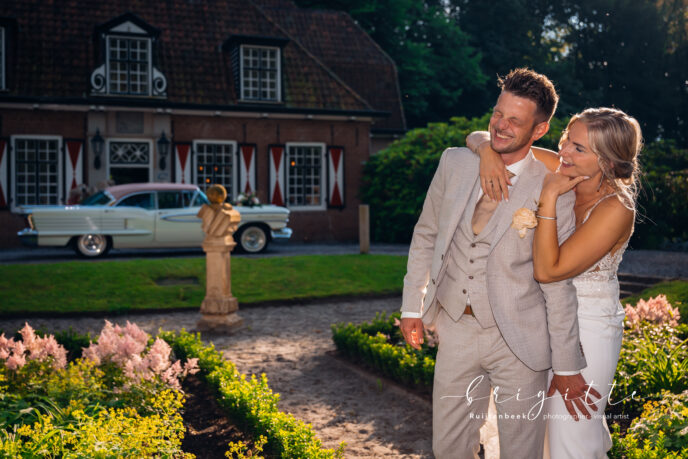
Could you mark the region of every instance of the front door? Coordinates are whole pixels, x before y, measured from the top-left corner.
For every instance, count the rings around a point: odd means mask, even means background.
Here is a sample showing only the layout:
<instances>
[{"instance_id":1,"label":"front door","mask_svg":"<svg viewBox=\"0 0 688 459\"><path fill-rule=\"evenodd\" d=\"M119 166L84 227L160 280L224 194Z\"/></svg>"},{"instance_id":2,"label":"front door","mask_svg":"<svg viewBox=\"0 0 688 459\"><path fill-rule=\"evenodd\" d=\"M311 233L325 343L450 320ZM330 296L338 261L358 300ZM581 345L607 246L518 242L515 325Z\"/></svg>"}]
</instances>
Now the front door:
<instances>
[{"instance_id":1,"label":"front door","mask_svg":"<svg viewBox=\"0 0 688 459\"><path fill-rule=\"evenodd\" d=\"M179 246L183 247L194 246L200 246L204 236L201 226L201 220L196 216L200 207L191 207L194 190L170 190L157 192L158 206L156 217L155 239L158 246Z\"/></svg>"},{"instance_id":2,"label":"front door","mask_svg":"<svg viewBox=\"0 0 688 459\"><path fill-rule=\"evenodd\" d=\"M151 163L151 144L147 142L121 141L113 140L109 142L109 150L108 154L109 162L109 174L115 184L142 183L150 182L152 164Z\"/></svg>"}]
</instances>

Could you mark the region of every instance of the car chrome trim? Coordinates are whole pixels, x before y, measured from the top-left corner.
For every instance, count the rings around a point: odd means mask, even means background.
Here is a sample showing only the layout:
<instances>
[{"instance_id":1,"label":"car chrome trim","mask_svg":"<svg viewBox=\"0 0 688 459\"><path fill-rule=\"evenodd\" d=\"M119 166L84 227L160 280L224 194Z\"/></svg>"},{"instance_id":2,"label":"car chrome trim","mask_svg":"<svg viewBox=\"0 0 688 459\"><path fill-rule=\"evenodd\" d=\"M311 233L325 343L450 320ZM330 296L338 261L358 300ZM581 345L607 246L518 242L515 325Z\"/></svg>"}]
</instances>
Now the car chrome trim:
<instances>
[{"instance_id":1,"label":"car chrome trim","mask_svg":"<svg viewBox=\"0 0 688 459\"><path fill-rule=\"evenodd\" d=\"M274 239L289 239L294 231L290 228L285 228L287 227L280 229L271 231L271 237Z\"/></svg>"}]
</instances>

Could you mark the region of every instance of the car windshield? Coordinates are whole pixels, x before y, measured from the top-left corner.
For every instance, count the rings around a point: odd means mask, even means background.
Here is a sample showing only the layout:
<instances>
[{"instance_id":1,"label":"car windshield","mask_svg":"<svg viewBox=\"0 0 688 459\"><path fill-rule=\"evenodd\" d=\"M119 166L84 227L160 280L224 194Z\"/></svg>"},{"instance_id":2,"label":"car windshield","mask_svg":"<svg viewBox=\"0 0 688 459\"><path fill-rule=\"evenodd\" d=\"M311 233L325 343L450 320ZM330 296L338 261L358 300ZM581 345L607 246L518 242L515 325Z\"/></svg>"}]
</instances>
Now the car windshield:
<instances>
[{"instance_id":1,"label":"car windshield","mask_svg":"<svg viewBox=\"0 0 688 459\"><path fill-rule=\"evenodd\" d=\"M196 193L195 200L194 198L193 206L198 207L202 206L204 204L210 204L210 203L207 197L203 191L199 190Z\"/></svg>"},{"instance_id":2,"label":"car windshield","mask_svg":"<svg viewBox=\"0 0 688 459\"><path fill-rule=\"evenodd\" d=\"M84 206L92 206L107 205L112 199L108 194L103 191L101 191L84 199L80 204Z\"/></svg>"}]
</instances>

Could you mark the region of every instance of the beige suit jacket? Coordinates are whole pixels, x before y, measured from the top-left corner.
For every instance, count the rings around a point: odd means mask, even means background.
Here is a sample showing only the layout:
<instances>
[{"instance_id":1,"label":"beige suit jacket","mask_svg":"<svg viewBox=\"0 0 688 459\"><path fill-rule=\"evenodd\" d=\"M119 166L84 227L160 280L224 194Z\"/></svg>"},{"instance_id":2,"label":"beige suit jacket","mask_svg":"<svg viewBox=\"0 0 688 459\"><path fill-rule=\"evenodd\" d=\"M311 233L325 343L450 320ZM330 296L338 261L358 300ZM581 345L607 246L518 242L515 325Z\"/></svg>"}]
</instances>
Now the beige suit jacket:
<instances>
[{"instance_id":1,"label":"beige suit jacket","mask_svg":"<svg viewBox=\"0 0 688 459\"><path fill-rule=\"evenodd\" d=\"M511 228L513 214L518 208L525 207L535 210L547 169L544 165L529 155L517 182L511 190L509 203L502 201L492 217L498 219L487 263L487 279L488 297L497 325L509 348L527 366L536 372L551 368L556 371L576 371L586 366L579 339L576 291L571 279L542 285L534 280L532 260L533 229L529 230L524 238L520 238L516 229ZM474 212L466 206L472 190L479 185L479 158L467 148L449 148L443 154L427 194L421 215L414 229L403 290L402 311L421 313L424 323L433 324L439 311L436 299L436 288L443 279L448 262L447 251L463 212ZM575 230L575 217L573 212L574 192L569 192L559 198L557 205L558 227L560 243Z\"/></svg>"}]
</instances>

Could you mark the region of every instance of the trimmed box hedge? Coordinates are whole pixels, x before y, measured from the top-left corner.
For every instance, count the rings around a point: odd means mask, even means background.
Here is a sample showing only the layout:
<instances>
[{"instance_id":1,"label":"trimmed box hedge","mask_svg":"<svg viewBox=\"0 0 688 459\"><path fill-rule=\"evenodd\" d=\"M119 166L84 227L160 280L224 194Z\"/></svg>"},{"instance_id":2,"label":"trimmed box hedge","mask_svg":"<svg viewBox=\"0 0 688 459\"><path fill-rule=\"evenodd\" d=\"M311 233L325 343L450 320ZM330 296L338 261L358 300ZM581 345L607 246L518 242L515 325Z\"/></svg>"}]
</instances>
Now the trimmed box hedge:
<instances>
[{"instance_id":1,"label":"trimmed box hedge","mask_svg":"<svg viewBox=\"0 0 688 459\"><path fill-rule=\"evenodd\" d=\"M216 350L213 344L205 345L200 338L200 334L182 332L162 332L158 335L170 344L178 358L198 358L198 365L201 370L200 375L217 394L218 403L248 432L257 436L264 436L267 441L263 449L267 454L287 459L321 459L343 457L344 443L337 450L325 449L309 425L295 418L290 414L279 411L277 407L279 396L269 388L267 378L263 373L259 379L253 376L249 379L238 371L234 363L223 359L222 353Z\"/></svg>"}]
</instances>

